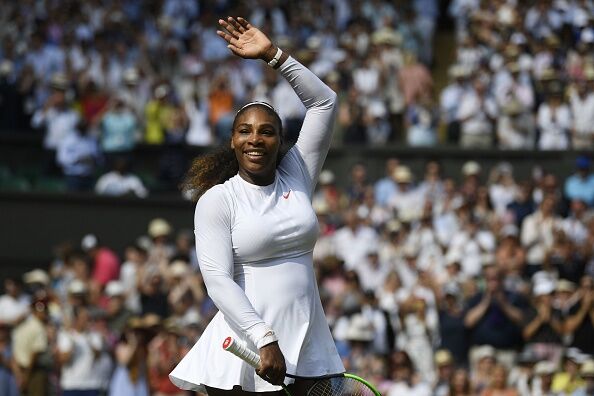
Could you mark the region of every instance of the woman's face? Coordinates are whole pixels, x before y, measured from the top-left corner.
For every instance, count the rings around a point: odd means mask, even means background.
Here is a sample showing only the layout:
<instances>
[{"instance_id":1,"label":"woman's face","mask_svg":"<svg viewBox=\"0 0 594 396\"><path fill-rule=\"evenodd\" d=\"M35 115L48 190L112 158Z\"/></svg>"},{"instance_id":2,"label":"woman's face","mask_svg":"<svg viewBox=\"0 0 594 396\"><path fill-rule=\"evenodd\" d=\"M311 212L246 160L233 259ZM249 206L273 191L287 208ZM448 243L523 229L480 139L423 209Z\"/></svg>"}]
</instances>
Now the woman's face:
<instances>
[{"instance_id":1,"label":"woman's face","mask_svg":"<svg viewBox=\"0 0 594 396\"><path fill-rule=\"evenodd\" d=\"M239 165L239 174L246 180L254 184L263 185L271 184L274 180L278 155L281 144L281 135L280 126L275 116L260 106L255 105L250 107L238 116L234 124L231 140L231 147L234 151Z\"/></svg>"}]
</instances>

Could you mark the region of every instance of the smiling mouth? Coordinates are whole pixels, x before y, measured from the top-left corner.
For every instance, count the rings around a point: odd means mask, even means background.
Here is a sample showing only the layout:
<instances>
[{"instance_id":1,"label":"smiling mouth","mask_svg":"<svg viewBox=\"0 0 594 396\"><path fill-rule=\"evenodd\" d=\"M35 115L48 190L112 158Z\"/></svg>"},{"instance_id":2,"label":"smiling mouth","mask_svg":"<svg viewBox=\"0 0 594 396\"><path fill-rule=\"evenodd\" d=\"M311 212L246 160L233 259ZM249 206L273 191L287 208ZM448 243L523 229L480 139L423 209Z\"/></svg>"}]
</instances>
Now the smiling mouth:
<instances>
[{"instance_id":1,"label":"smiling mouth","mask_svg":"<svg viewBox=\"0 0 594 396\"><path fill-rule=\"evenodd\" d=\"M264 157L265 155L265 153L264 152L254 151L248 151L244 153L245 156L253 160L258 160Z\"/></svg>"}]
</instances>

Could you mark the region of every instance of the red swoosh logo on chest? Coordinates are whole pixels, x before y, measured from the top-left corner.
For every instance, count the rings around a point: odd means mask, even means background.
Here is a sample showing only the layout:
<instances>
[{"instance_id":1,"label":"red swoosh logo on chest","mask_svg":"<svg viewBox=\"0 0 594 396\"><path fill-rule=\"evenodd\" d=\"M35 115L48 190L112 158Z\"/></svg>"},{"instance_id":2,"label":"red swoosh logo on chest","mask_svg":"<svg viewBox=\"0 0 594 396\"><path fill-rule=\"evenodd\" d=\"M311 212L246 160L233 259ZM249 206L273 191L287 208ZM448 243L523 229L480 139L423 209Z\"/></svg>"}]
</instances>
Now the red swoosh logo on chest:
<instances>
[{"instance_id":1,"label":"red swoosh logo on chest","mask_svg":"<svg viewBox=\"0 0 594 396\"><path fill-rule=\"evenodd\" d=\"M283 197L284 199L288 199L289 196L292 190L288 190L290 191L286 193L287 194L283 193Z\"/></svg>"}]
</instances>

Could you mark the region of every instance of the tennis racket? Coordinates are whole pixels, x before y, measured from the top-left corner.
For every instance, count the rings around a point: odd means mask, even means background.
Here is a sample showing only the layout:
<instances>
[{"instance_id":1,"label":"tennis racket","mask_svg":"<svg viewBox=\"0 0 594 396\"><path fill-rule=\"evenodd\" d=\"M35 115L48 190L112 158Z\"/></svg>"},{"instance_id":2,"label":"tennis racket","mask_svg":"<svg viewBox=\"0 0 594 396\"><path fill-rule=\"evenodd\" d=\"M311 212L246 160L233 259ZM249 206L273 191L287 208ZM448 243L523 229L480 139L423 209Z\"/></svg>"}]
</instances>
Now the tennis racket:
<instances>
[{"instance_id":1,"label":"tennis racket","mask_svg":"<svg viewBox=\"0 0 594 396\"><path fill-rule=\"evenodd\" d=\"M295 379L301 379L313 381L313 384L307 389L306 396L381 396L379 392L373 385L364 379L352 374L347 373L333 374L315 377L306 377L289 374L288 373L284 376ZM255 368L259 366L261 357L241 343L231 337L227 337L223 343L223 348L227 351L232 353L246 362ZM282 387L288 396L292 396L288 388L283 383Z\"/></svg>"}]
</instances>

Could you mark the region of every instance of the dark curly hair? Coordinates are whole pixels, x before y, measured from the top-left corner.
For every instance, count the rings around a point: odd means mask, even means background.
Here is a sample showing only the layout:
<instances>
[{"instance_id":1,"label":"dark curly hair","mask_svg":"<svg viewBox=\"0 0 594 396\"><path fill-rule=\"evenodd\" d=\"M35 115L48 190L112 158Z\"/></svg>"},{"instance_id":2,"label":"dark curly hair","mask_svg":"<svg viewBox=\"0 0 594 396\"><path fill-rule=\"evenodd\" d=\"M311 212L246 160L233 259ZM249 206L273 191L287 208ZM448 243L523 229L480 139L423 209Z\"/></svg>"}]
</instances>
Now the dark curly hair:
<instances>
[{"instance_id":1,"label":"dark curly hair","mask_svg":"<svg viewBox=\"0 0 594 396\"><path fill-rule=\"evenodd\" d=\"M239 169L239 165L234 151L227 142L211 152L200 156L194 159L180 187L184 193L190 194L191 199L195 202L207 191L214 186L223 183L238 173ZM233 122L233 130L235 130L236 123L240 116L250 109L256 106L274 117L278 124L281 138L281 145L277 161L277 165L288 150L283 144L284 142L282 128L282 122L277 112L270 104L263 102L251 102L241 108L237 113Z\"/></svg>"}]
</instances>

